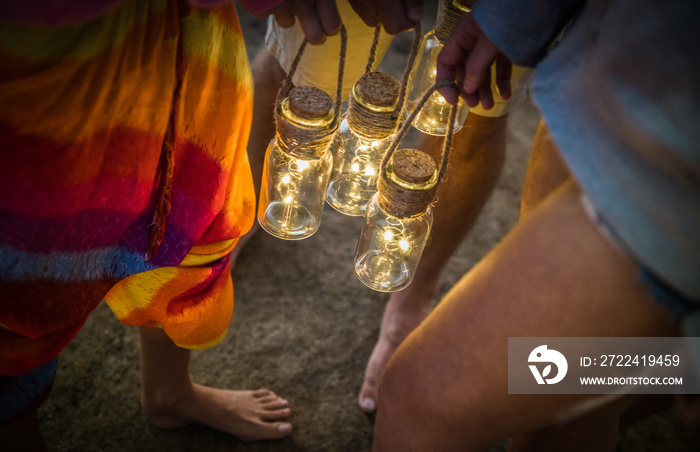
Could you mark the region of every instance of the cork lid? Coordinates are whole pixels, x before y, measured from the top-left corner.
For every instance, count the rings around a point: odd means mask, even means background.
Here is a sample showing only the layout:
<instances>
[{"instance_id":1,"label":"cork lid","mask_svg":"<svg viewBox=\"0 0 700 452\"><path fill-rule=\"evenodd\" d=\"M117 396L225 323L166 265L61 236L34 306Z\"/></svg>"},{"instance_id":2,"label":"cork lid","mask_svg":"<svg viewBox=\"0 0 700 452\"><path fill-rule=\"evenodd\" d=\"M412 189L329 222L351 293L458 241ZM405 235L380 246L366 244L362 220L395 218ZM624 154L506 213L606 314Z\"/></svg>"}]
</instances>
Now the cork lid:
<instances>
[{"instance_id":1,"label":"cork lid","mask_svg":"<svg viewBox=\"0 0 700 452\"><path fill-rule=\"evenodd\" d=\"M393 107L396 103L399 95L400 87L399 81L394 76L379 72L370 72L363 75L357 83L358 93L362 100L372 105L382 107Z\"/></svg>"},{"instance_id":2,"label":"cork lid","mask_svg":"<svg viewBox=\"0 0 700 452\"><path fill-rule=\"evenodd\" d=\"M392 169L394 174L401 179L409 183L418 184L426 183L432 178L436 171L436 165L433 159L427 154L421 151L413 149L401 149L396 151L392 157Z\"/></svg>"},{"instance_id":3,"label":"cork lid","mask_svg":"<svg viewBox=\"0 0 700 452\"><path fill-rule=\"evenodd\" d=\"M331 97L323 91L317 88L309 86L299 86L291 89L288 96L289 106L290 111L295 115L301 118L308 119L320 119L326 117L333 105Z\"/></svg>"}]
</instances>

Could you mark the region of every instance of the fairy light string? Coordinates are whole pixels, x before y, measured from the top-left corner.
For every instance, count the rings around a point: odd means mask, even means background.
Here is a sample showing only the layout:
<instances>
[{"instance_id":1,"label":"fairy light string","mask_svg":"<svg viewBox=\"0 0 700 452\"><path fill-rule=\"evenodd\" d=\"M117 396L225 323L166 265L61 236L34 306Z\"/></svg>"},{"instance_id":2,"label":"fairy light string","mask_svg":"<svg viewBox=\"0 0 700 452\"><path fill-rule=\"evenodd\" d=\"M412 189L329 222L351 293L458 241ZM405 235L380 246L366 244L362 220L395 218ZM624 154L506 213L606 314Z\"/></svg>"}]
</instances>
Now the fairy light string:
<instances>
[{"instance_id":1,"label":"fairy light string","mask_svg":"<svg viewBox=\"0 0 700 452\"><path fill-rule=\"evenodd\" d=\"M391 171L387 171L398 146L410 127L412 122L434 91L446 87L457 89L457 85L451 81L441 81L435 83L424 95L414 110L404 123L397 135L395 140L385 154L380 167L380 178L378 184L378 188L381 194L381 206L389 213L400 218L406 218L420 213L426 210L435 200L438 188L446 173L454 126L454 120L457 110L456 104L451 106L450 119L441 155L441 162L434 178L421 184L414 184L391 177ZM417 153L425 154L420 151L411 150Z\"/></svg>"}]
</instances>

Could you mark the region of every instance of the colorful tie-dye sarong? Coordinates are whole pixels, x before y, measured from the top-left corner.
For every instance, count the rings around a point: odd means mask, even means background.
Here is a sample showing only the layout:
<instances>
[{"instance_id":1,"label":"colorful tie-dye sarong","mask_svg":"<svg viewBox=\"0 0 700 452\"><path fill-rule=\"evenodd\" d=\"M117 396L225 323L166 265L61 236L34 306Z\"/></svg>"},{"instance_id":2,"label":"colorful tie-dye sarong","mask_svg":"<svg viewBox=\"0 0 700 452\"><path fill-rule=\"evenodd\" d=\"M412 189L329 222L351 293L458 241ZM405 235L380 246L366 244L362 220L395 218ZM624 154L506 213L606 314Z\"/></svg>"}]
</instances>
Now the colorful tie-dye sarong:
<instances>
[{"instance_id":1,"label":"colorful tie-dye sarong","mask_svg":"<svg viewBox=\"0 0 700 452\"><path fill-rule=\"evenodd\" d=\"M125 324L161 327L179 346L202 349L221 340L231 319L233 303L228 254L238 239L252 225L255 200L245 152L252 112L252 82L240 27L232 3L209 10L189 7L184 2L132 0L89 23L57 29L0 24L0 295L0 375L23 375L53 360L81 327L89 314L103 298Z\"/></svg>"}]
</instances>

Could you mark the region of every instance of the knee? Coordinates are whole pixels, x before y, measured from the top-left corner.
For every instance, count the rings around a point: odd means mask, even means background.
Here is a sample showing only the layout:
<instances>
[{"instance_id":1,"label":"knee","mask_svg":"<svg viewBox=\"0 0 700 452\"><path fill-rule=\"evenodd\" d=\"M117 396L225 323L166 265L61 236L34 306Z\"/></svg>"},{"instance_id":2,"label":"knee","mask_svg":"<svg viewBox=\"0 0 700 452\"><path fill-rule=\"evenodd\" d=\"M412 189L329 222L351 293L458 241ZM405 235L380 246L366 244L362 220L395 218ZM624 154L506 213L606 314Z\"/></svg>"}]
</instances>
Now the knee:
<instances>
[{"instance_id":1,"label":"knee","mask_svg":"<svg viewBox=\"0 0 700 452\"><path fill-rule=\"evenodd\" d=\"M422 425L421 418L429 411L428 407L418 407L422 392L415 389L416 382L415 375L412 375L410 367L395 356L388 364L383 374L378 396L378 410L375 424L374 443L373 451L411 450L420 447L418 435L422 429L429 429L430 426Z\"/></svg>"},{"instance_id":2,"label":"knee","mask_svg":"<svg viewBox=\"0 0 700 452\"><path fill-rule=\"evenodd\" d=\"M435 437L440 437L445 433L445 429L453 419L446 414L451 411L449 404L445 404L438 393L432 372L417 362L406 359L398 352L390 361L383 375L378 398L378 409L375 436L380 443L391 445L385 450L414 450L426 450L434 446Z\"/></svg>"},{"instance_id":3,"label":"knee","mask_svg":"<svg viewBox=\"0 0 700 452\"><path fill-rule=\"evenodd\" d=\"M276 94L279 85L286 75L286 73L275 56L268 51L264 46L256 56L251 66L256 92L260 89L267 89Z\"/></svg>"}]
</instances>

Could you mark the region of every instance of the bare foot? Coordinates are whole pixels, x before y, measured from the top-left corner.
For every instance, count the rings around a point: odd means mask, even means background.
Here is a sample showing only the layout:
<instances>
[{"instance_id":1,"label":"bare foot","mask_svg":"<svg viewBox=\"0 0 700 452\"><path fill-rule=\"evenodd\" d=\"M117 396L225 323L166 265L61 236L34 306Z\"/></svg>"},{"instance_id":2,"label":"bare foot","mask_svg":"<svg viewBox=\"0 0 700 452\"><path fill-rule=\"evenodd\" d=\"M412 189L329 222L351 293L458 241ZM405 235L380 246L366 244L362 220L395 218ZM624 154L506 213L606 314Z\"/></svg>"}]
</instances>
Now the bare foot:
<instances>
[{"instance_id":1,"label":"bare foot","mask_svg":"<svg viewBox=\"0 0 700 452\"><path fill-rule=\"evenodd\" d=\"M363 384L359 394L358 401L360 408L364 411L372 414L376 409L376 402L382 374L389 360L395 351L408 335L425 319L432 309L432 302L436 290L421 290L421 294L409 287L403 291L394 293L390 297L383 315L379 337L367 364Z\"/></svg>"},{"instance_id":2,"label":"bare foot","mask_svg":"<svg viewBox=\"0 0 700 452\"><path fill-rule=\"evenodd\" d=\"M252 441L281 438L291 433L292 425L285 421L291 414L287 401L279 397L271 391L266 389L233 391L211 388L192 383L192 391L181 397L175 397L170 394L158 394L148 398L142 397L142 410L152 425L165 429L180 428L192 423L199 423L228 433L244 441Z\"/></svg>"}]
</instances>

